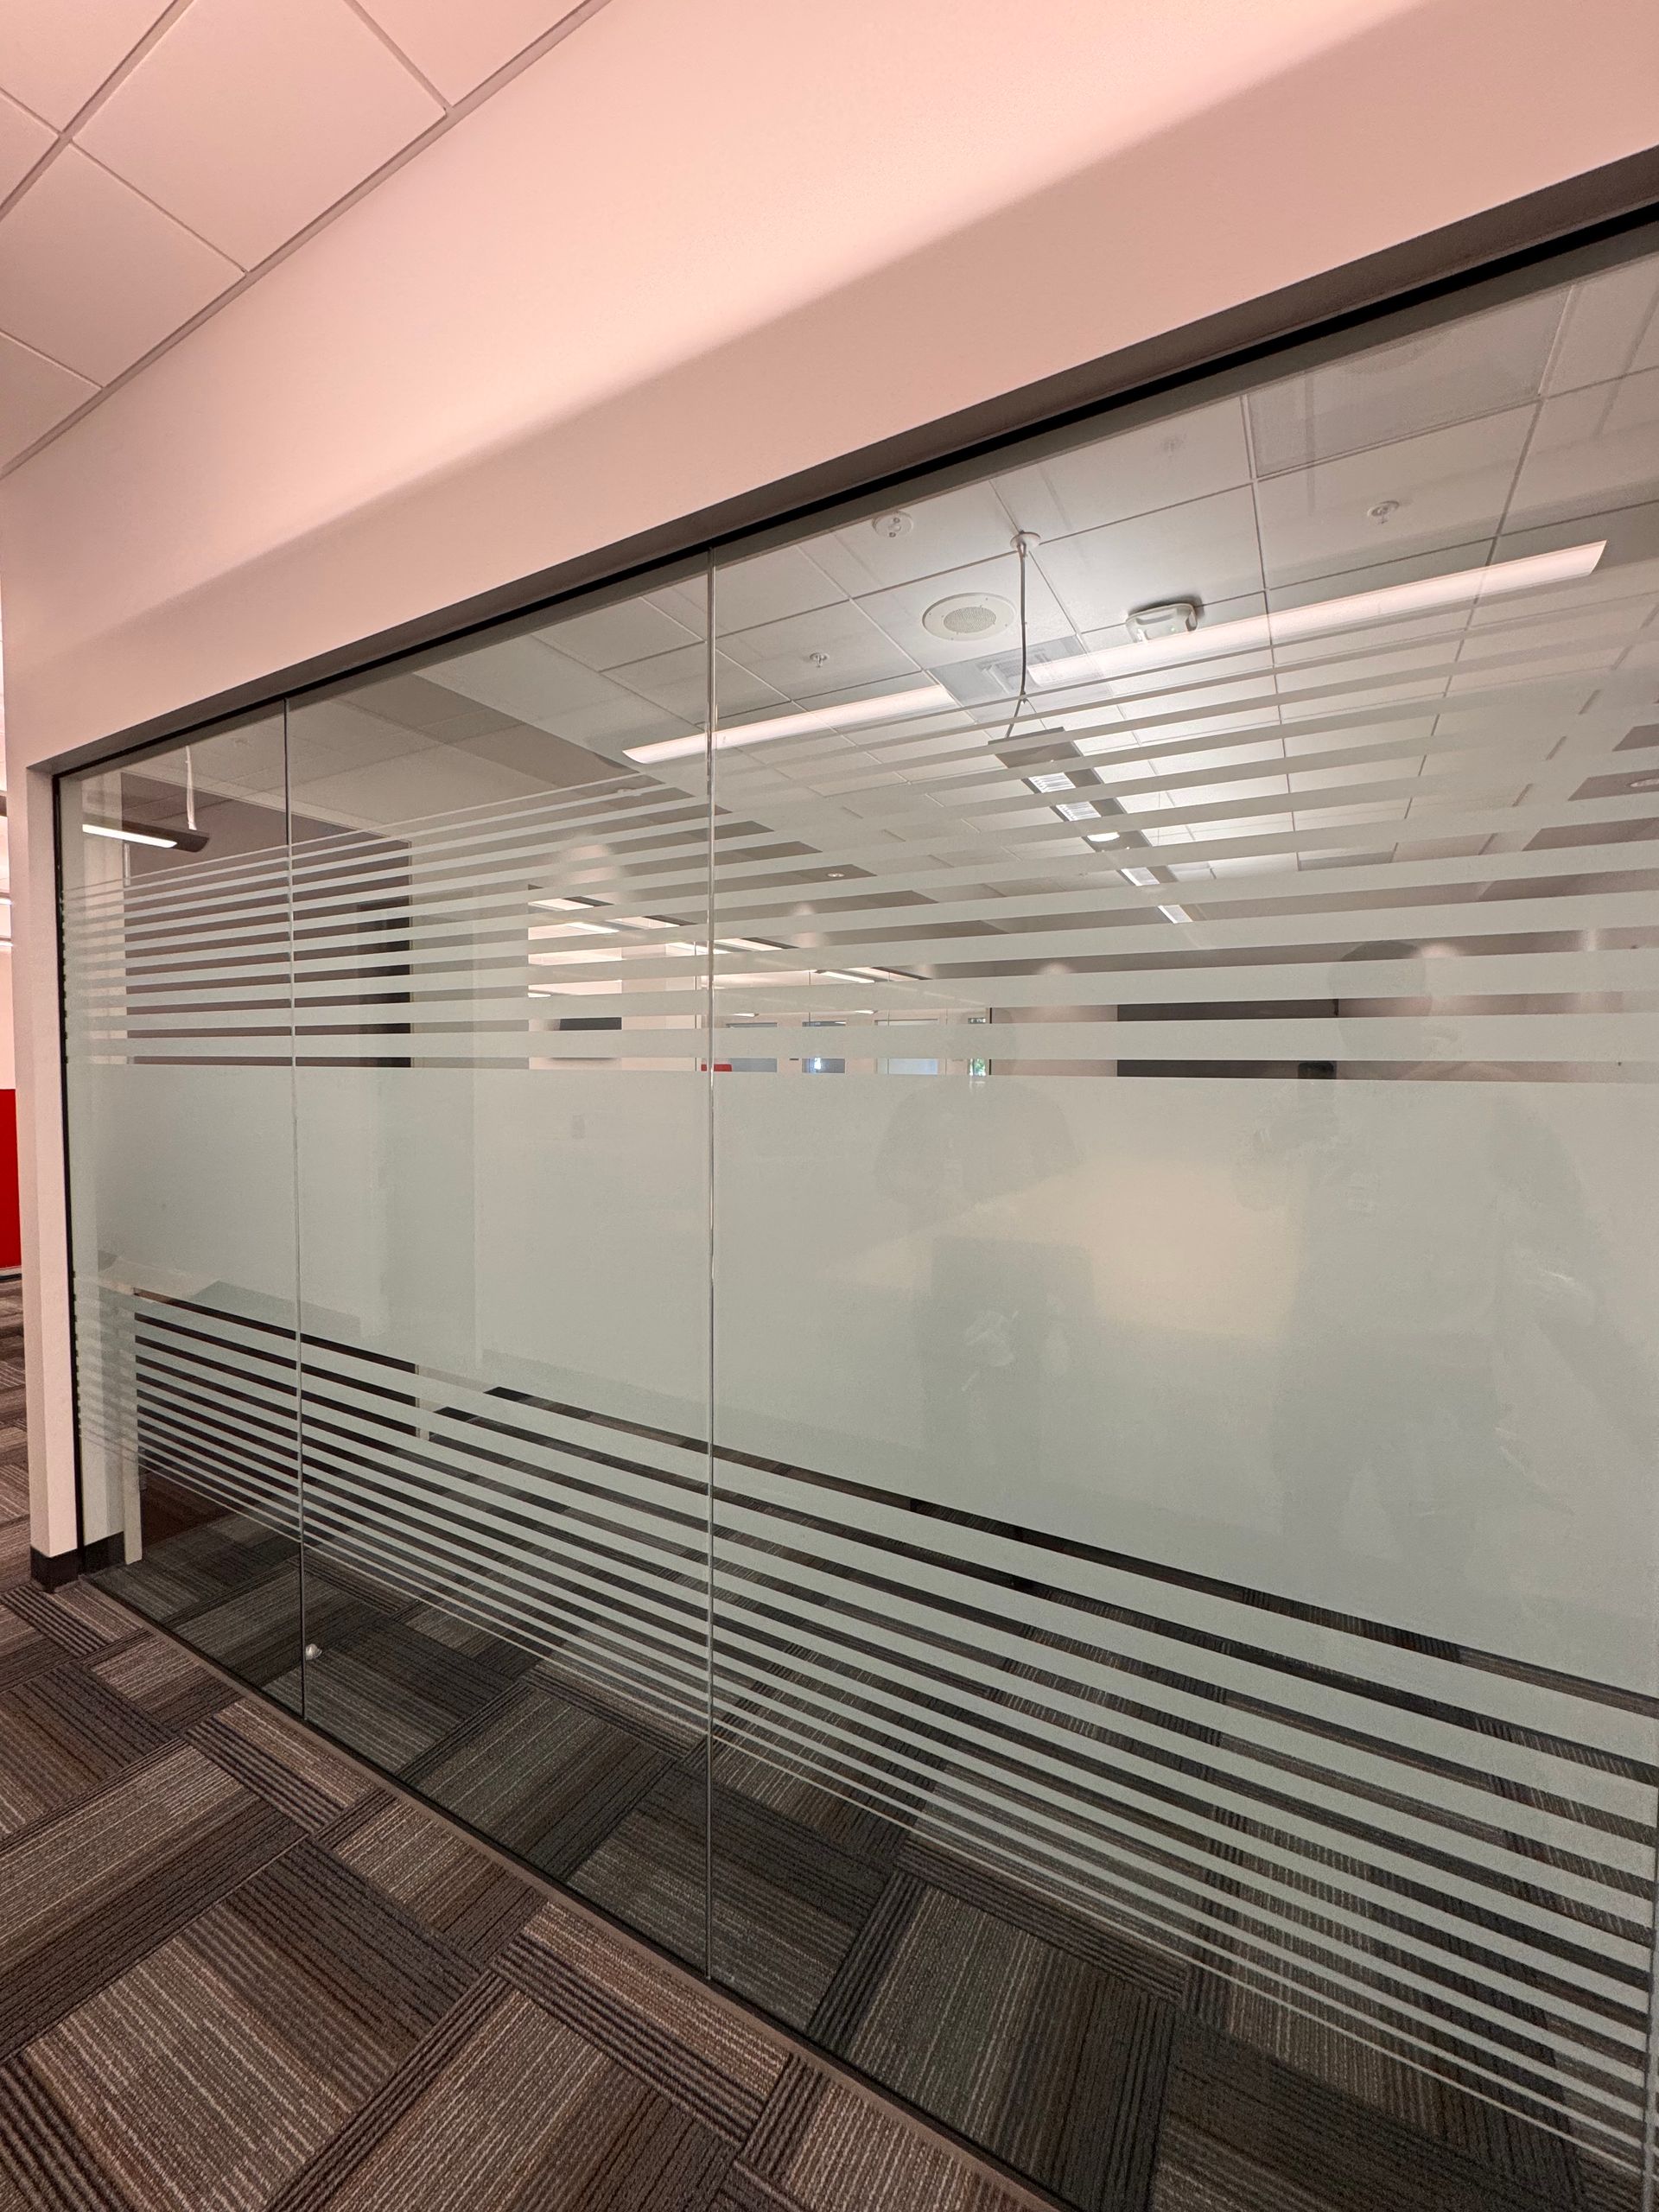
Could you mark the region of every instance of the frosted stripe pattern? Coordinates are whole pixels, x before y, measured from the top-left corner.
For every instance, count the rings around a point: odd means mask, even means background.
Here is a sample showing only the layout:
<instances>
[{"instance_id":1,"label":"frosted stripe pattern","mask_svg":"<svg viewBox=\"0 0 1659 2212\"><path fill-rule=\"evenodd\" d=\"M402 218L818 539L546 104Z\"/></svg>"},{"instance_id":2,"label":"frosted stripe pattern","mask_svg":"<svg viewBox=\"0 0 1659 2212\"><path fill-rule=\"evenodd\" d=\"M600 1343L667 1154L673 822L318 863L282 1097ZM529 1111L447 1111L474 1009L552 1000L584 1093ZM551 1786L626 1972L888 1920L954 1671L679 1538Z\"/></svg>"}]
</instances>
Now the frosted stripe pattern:
<instances>
[{"instance_id":1,"label":"frosted stripe pattern","mask_svg":"<svg viewBox=\"0 0 1659 2212\"><path fill-rule=\"evenodd\" d=\"M1638 2155L1653 1882L1654 1700L1396 1628L791 1467L719 1452L715 1643L717 1740L906 1826L920 1837L1108 1925L1122 1926L1630 2162ZM705 1443L599 1411L434 1376L308 1336L302 1344L306 1540L317 1555L428 1600L560 1664L692 1738L704 1717ZM137 1379L125 1414L145 1470L289 1536L296 1534L294 1338L194 1302L103 1294L102 1341L125 1346Z\"/></svg>"},{"instance_id":2,"label":"frosted stripe pattern","mask_svg":"<svg viewBox=\"0 0 1659 2212\"><path fill-rule=\"evenodd\" d=\"M1112 2140L1093 2019L1147 1996L1174 2044L1197 2024L1444 2148L1492 2126L1491 2158L1653 2172L1656 1832L1659 1825L1659 1281L1651 1257L1659 1124L1659 262L1629 260L1559 285L1127 409L658 576L503 624L61 788L76 1340L86 1526L163 1615L296 1701L406 1781L483 1771L498 1741L533 1771L485 1777L562 1879L1059 2191L1103 2202L1116 2146L1085 2187L1062 2113L992 2109L1041 2050L1077 2089L1077 2139ZM988 2003L988 1955L1024 1961Z\"/></svg>"}]
</instances>

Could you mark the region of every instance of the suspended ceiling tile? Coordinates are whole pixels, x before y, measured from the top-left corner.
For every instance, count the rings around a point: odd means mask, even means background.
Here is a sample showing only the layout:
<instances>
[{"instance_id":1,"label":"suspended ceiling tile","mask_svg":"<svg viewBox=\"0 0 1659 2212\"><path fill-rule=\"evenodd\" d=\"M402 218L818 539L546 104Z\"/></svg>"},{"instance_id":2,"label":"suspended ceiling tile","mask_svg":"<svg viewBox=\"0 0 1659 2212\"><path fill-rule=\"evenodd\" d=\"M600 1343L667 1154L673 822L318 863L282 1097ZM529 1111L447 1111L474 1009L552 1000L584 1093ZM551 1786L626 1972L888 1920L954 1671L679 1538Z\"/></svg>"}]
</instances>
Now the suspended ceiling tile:
<instances>
[{"instance_id":1,"label":"suspended ceiling tile","mask_svg":"<svg viewBox=\"0 0 1659 2212\"><path fill-rule=\"evenodd\" d=\"M851 602L844 602L739 632L722 631L721 651L747 670L791 697L805 698L879 679L917 677L916 663L865 613Z\"/></svg>"},{"instance_id":2,"label":"suspended ceiling tile","mask_svg":"<svg viewBox=\"0 0 1659 2212\"><path fill-rule=\"evenodd\" d=\"M1233 397L1045 458L1029 467L1011 470L996 480L1005 505L1017 524L1046 537L1065 536L1248 483L1250 473L1241 400Z\"/></svg>"},{"instance_id":3,"label":"suspended ceiling tile","mask_svg":"<svg viewBox=\"0 0 1659 2212\"><path fill-rule=\"evenodd\" d=\"M10 194L54 142L54 130L0 92L0 199Z\"/></svg>"},{"instance_id":4,"label":"suspended ceiling tile","mask_svg":"<svg viewBox=\"0 0 1659 2212\"><path fill-rule=\"evenodd\" d=\"M811 543L814 560L846 591L861 594L876 588L902 585L1009 552L1014 526L994 486L987 481L931 498L914 498ZM904 525L890 535L891 517L902 515Z\"/></svg>"},{"instance_id":5,"label":"suspended ceiling tile","mask_svg":"<svg viewBox=\"0 0 1659 2212\"><path fill-rule=\"evenodd\" d=\"M960 663L994 660L1011 664L1016 677L1020 639L1018 622L1019 562L1010 550L957 569L865 595L857 605L913 664L927 669L945 668ZM1070 636L1073 625L1046 580L1039 563L1027 569L1027 637L1033 644ZM925 626L925 615L940 602L961 597L988 603L1004 618L1001 628L977 634L938 635Z\"/></svg>"},{"instance_id":6,"label":"suspended ceiling tile","mask_svg":"<svg viewBox=\"0 0 1659 2212\"><path fill-rule=\"evenodd\" d=\"M343 0L194 0L79 130L80 145L245 268L262 261L440 118L442 107Z\"/></svg>"},{"instance_id":7,"label":"suspended ceiling tile","mask_svg":"<svg viewBox=\"0 0 1659 2212\"><path fill-rule=\"evenodd\" d=\"M1620 377L1634 365L1659 365L1659 270L1649 257L1632 264L1605 271L1575 284L1545 389L1551 395ZM1644 348L1652 356L1650 364L1639 358Z\"/></svg>"},{"instance_id":8,"label":"suspended ceiling tile","mask_svg":"<svg viewBox=\"0 0 1659 2212\"><path fill-rule=\"evenodd\" d=\"M1264 385L1247 395L1256 474L1270 475L1401 442L1434 429L1494 416L1535 397L1541 386L1568 301L1564 289L1530 296L1377 346Z\"/></svg>"},{"instance_id":9,"label":"suspended ceiling tile","mask_svg":"<svg viewBox=\"0 0 1659 2212\"><path fill-rule=\"evenodd\" d=\"M694 641L701 632L646 600L634 599L620 604L551 623L543 634L546 643L571 656L586 666L601 671L632 660L645 658Z\"/></svg>"},{"instance_id":10,"label":"suspended ceiling tile","mask_svg":"<svg viewBox=\"0 0 1659 2212\"><path fill-rule=\"evenodd\" d=\"M715 567L715 620L720 632L747 628L839 601L844 595L813 556L822 551L824 540L814 540L810 552L804 546L779 547L751 558L721 558ZM672 613L700 635L706 624L707 592L702 578L695 578L653 594L654 602Z\"/></svg>"},{"instance_id":11,"label":"suspended ceiling tile","mask_svg":"<svg viewBox=\"0 0 1659 2212\"><path fill-rule=\"evenodd\" d=\"M73 147L66 147L0 220L0 315L9 333L98 383L108 382L206 306L241 273L232 264Z\"/></svg>"},{"instance_id":12,"label":"suspended ceiling tile","mask_svg":"<svg viewBox=\"0 0 1659 2212\"><path fill-rule=\"evenodd\" d=\"M1507 518L1513 526L1544 523L1578 515L1593 516L1601 505L1630 505L1659 498L1659 369L1630 374L1618 381L1567 392L1544 403Z\"/></svg>"},{"instance_id":13,"label":"suspended ceiling tile","mask_svg":"<svg viewBox=\"0 0 1659 2212\"><path fill-rule=\"evenodd\" d=\"M372 17L448 101L461 99L572 11L572 0L363 0L365 12Z\"/></svg>"},{"instance_id":14,"label":"suspended ceiling tile","mask_svg":"<svg viewBox=\"0 0 1659 2212\"><path fill-rule=\"evenodd\" d=\"M105 382L237 276L237 270L73 149L65 148L0 223L0 315L10 330L67 361L97 382Z\"/></svg>"},{"instance_id":15,"label":"suspended ceiling tile","mask_svg":"<svg viewBox=\"0 0 1659 2212\"><path fill-rule=\"evenodd\" d=\"M1249 491L1243 487L1043 543L1038 561L1080 633L1123 622L1129 610L1180 598L1196 599L1201 608L1261 590L1262 580L1254 506Z\"/></svg>"},{"instance_id":16,"label":"suspended ceiling tile","mask_svg":"<svg viewBox=\"0 0 1659 2212\"><path fill-rule=\"evenodd\" d=\"M0 466L3 466L95 393L98 387L19 342L0 334Z\"/></svg>"},{"instance_id":17,"label":"suspended ceiling tile","mask_svg":"<svg viewBox=\"0 0 1659 2212\"><path fill-rule=\"evenodd\" d=\"M169 0L5 0L0 10L0 86L55 127L65 126L164 13Z\"/></svg>"},{"instance_id":18,"label":"suspended ceiling tile","mask_svg":"<svg viewBox=\"0 0 1659 2212\"><path fill-rule=\"evenodd\" d=\"M1367 567L1381 559L1457 546L1496 531L1503 518L1535 410L1522 407L1268 480L1256 487L1263 556L1270 583L1279 585ZM1348 587L1333 584L1333 595Z\"/></svg>"},{"instance_id":19,"label":"suspended ceiling tile","mask_svg":"<svg viewBox=\"0 0 1659 2212\"><path fill-rule=\"evenodd\" d=\"M706 646L697 644L622 666L613 672L617 681L639 696L695 725L704 720L708 676ZM790 703L788 696L721 655L717 655L715 676L721 715L738 715L766 709L785 709Z\"/></svg>"}]
</instances>

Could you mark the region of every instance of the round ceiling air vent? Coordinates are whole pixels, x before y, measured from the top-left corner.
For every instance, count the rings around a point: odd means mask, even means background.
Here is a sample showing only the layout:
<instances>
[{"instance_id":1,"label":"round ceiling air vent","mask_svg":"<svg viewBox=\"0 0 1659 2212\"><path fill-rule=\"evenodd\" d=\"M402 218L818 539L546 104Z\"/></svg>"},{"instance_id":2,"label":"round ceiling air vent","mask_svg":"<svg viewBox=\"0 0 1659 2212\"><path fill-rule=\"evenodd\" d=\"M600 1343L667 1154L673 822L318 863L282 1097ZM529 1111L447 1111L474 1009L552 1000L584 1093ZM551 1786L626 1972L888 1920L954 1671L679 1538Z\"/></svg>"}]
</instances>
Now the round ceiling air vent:
<instances>
[{"instance_id":1,"label":"round ceiling air vent","mask_svg":"<svg viewBox=\"0 0 1659 2212\"><path fill-rule=\"evenodd\" d=\"M952 595L929 606L922 617L924 627L933 635L956 642L987 641L1008 627L1015 617L1012 603L993 594Z\"/></svg>"}]
</instances>

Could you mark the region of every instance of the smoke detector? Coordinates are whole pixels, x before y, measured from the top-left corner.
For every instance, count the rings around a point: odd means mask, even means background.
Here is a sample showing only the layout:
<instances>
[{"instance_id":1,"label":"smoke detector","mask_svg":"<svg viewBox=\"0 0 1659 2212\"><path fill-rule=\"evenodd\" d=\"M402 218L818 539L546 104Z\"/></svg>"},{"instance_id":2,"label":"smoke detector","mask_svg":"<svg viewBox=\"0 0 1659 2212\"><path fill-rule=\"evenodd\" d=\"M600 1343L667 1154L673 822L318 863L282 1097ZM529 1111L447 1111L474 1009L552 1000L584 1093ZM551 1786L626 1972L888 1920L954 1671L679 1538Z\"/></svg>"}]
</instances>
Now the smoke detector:
<instances>
[{"instance_id":1,"label":"smoke detector","mask_svg":"<svg viewBox=\"0 0 1659 2212\"><path fill-rule=\"evenodd\" d=\"M922 616L923 626L932 635L956 642L988 640L1007 629L1015 618L1011 602L994 594L955 594L930 605Z\"/></svg>"},{"instance_id":2,"label":"smoke detector","mask_svg":"<svg viewBox=\"0 0 1659 2212\"><path fill-rule=\"evenodd\" d=\"M1200 611L1198 601L1192 599L1180 599L1147 605L1128 612L1126 623L1132 639L1142 640L1171 637L1192 632L1197 626Z\"/></svg>"}]
</instances>

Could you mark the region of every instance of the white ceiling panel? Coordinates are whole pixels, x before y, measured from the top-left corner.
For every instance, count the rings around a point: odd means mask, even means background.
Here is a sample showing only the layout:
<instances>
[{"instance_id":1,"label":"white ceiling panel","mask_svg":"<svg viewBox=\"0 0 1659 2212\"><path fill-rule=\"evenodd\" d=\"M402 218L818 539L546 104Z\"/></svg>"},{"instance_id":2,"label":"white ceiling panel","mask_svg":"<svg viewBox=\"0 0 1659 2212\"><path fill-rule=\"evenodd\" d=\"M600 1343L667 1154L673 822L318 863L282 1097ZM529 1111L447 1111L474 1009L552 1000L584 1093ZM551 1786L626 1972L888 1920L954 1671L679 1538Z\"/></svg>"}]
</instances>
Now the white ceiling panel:
<instances>
[{"instance_id":1,"label":"white ceiling panel","mask_svg":"<svg viewBox=\"0 0 1659 2212\"><path fill-rule=\"evenodd\" d=\"M1574 515L1594 515L1604 505L1630 505L1659 498L1659 368L1630 375L1618 382L1564 393L1544 404L1516 486L1509 518L1515 524L1533 524Z\"/></svg>"},{"instance_id":2,"label":"white ceiling panel","mask_svg":"<svg viewBox=\"0 0 1659 2212\"><path fill-rule=\"evenodd\" d=\"M803 699L887 677L914 677L917 663L860 607L845 601L741 632L721 631L721 652L788 697Z\"/></svg>"},{"instance_id":3,"label":"white ceiling panel","mask_svg":"<svg viewBox=\"0 0 1659 2212\"><path fill-rule=\"evenodd\" d=\"M0 334L0 466L31 443L95 393L98 387L31 349Z\"/></svg>"},{"instance_id":4,"label":"white ceiling panel","mask_svg":"<svg viewBox=\"0 0 1659 2212\"><path fill-rule=\"evenodd\" d=\"M1135 607L1173 599L1195 597L1203 607L1261 590L1262 582L1252 497L1249 489L1237 489L1044 543L1037 557L1078 633L1121 624Z\"/></svg>"},{"instance_id":5,"label":"white ceiling panel","mask_svg":"<svg viewBox=\"0 0 1659 2212\"><path fill-rule=\"evenodd\" d=\"M241 273L234 264L73 146L60 151L0 221L0 328L79 374L101 383L116 375L208 303Z\"/></svg>"},{"instance_id":6,"label":"white ceiling panel","mask_svg":"<svg viewBox=\"0 0 1659 2212\"><path fill-rule=\"evenodd\" d=\"M1408 439L1261 483L1256 492L1263 556L1269 583L1287 583L1370 565L1378 560L1457 545L1497 531L1533 419L1534 410L1517 407L1490 418Z\"/></svg>"},{"instance_id":7,"label":"white ceiling panel","mask_svg":"<svg viewBox=\"0 0 1659 2212\"><path fill-rule=\"evenodd\" d=\"M100 391L126 378L319 222L328 220L477 104L459 99L571 17L570 0L391 0L377 10L359 0L0 0L0 330ZM41 394L53 379L26 365L0 387L0 470L20 464L88 398L78 385L70 408L47 407ZM804 559L817 593L740 619L766 620L837 595ZM576 13L585 21L607 0L583 0Z\"/></svg>"},{"instance_id":8,"label":"white ceiling panel","mask_svg":"<svg viewBox=\"0 0 1659 2212\"><path fill-rule=\"evenodd\" d=\"M716 580L717 621L721 630L742 630L838 601L845 595L804 547L779 548L763 556L719 563ZM706 623L706 590L700 577L655 594L656 603L674 613L699 635Z\"/></svg>"},{"instance_id":9,"label":"white ceiling panel","mask_svg":"<svg viewBox=\"0 0 1659 2212\"><path fill-rule=\"evenodd\" d=\"M1242 402L1233 397L1154 423L1147 424L1002 474L996 480L1004 505L1018 525L1046 537L1067 535L1249 483L1250 473Z\"/></svg>"},{"instance_id":10,"label":"white ceiling panel","mask_svg":"<svg viewBox=\"0 0 1659 2212\"><path fill-rule=\"evenodd\" d=\"M194 0L79 130L77 143L245 268L262 261L441 118L442 107L344 0L285 0L279 10L264 0ZM193 118L189 130L178 128L181 115Z\"/></svg>"},{"instance_id":11,"label":"white ceiling panel","mask_svg":"<svg viewBox=\"0 0 1659 2212\"><path fill-rule=\"evenodd\" d=\"M0 11L0 86L51 124L60 128L69 122L165 12L169 0L7 0Z\"/></svg>"},{"instance_id":12,"label":"white ceiling panel","mask_svg":"<svg viewBox=\"0 0 1659 2212\"><path fill-rule=\"evenodd\" d=\"M912 663L928 669L1018 653L1019 563L1010 550L996 557L866 595L857 603ZM993 597L1009 608L1009 620L1000 632L959 638L937 636L925 626L924 615L940 601L963 597ZM1074 624L1045 578L1043 565L1047 546L1027 571L1028 632L1033 644L1071 635Z\"/></svg>"},{"instance_id":13,"label":"white ceiling panel","mask_svg":"<svg viewBox=\"0 0 1659 2212\"><path fill-rule=\"evenodd\" d=\"M707 694L707 648L702 643L620 667L613 672L615 679L634 693L694 726L704 724ZM788 696L722 655L716 655L716 680L721 715L738 715L766 708L785 707Z\"/></svg>"},{"instance_id":14,"label":"white ceiling panel","mask_svg":"<svg viewBox=\"0 0 1659 2212\"><path fill-rule=\"evenodd\" d=\"M895 505L889 512L905 517L905 525L890 536L884 515L856 523L812 542L814 559L844 591L857 594L938 575L1009 551L1014 524L992 484L985 483Z\"/></svg>"},{"instance_id":15,"label":"white ceiling panel","mask_svg":"<svg viewBox=\"0 0 1659 2212\"><path fill-rule=\"evenodd\" d=\"M649 601L637 600L550 623L542 635L546 643L594 671L605 671L629 661L651 657L694 641L701 632Z\"/></svg>"},{"instance_id":16,"label":"white ceiling panel","mask_svg":"<svg viewBox=\"0 0 1659 2212\"><path fill-rule=\"evenodd\" d=\"M574 0L363 0L365 12L374 18L419 71L450 101L462 98L570 13Z\"/></svg>"},{"instance_id":17,"label":"white ceiling panel","mask_svg":"<svg viewBox=\"0 0 1659 2212\"><path fill-rule=\"evenodd\" d=\"M0 92L0 198L7 197L54 142L55 134L50 126Z\"/></svg>"},{"instance_id":18,"label":"white ceiling panel","mask_svg":"<svg viewBox=\"0 0 1659 2212\"><path fill-rule=\"evenodd\" d=\"M427 680L510 715L515 720L618 758L624 746L681 734L703 720L701 704L690 720L667 715L631 691L529 634L435 661L423 671Z\"/></svg>"},{"instance_id":19,"label":"white ceiling panel","mask_svg":"<svg viewBox=\"0 0 1659 2212\"><path fill-rule=\"evenodd\" d=\"M1492 416L1535 397L1541 391L1569 296L1563 289L1528 297L1338 359L1257 389L1246 398L1256 474L1266 476L1407 440L1430 430Z\"/></svg>"},{"instance_id":20,"label":"white ceiling panel","mask_svg":"<svg viewBox=\"0 0 1659 2212\"><path fill-rule=\"evenodd\" d=\"M1633 367L1659 365L1659 270L1649 258L1623 268L1605 271L1575 286L1545 389L1553 395L1619 377Z\"/></svg>"}]
</instances>

